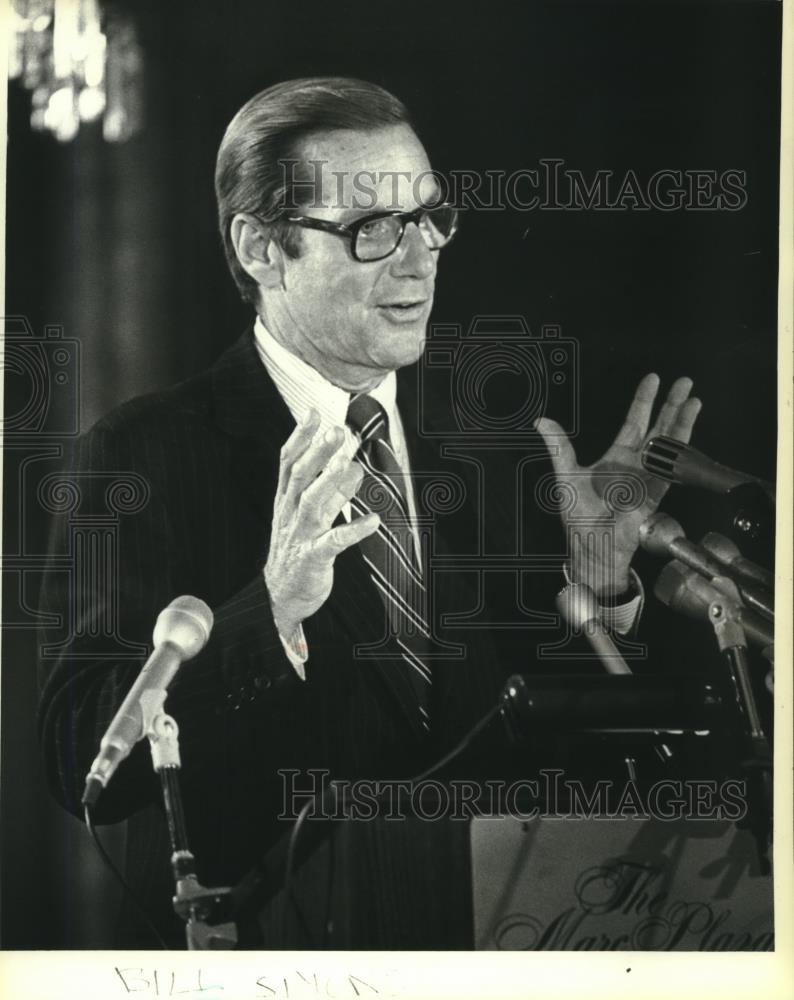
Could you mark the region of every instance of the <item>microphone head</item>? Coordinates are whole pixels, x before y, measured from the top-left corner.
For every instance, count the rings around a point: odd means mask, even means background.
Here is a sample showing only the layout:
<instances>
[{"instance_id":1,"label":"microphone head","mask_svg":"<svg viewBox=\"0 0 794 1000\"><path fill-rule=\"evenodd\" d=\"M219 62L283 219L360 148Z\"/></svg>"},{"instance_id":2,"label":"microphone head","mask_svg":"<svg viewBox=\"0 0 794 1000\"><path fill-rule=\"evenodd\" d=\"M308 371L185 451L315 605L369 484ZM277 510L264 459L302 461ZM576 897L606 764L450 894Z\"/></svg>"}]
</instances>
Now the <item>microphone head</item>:
<instances>
[{"instance_id":1,"label":"microphone head","mask_svg":"<svg viewBox=\"0 0 794 1000\"><path fill-rule=\"evenodd\" d=\"M659 435L649 440L645 445L641 454L641 462L645 469L660 478L673 483L680 482L678 465L684 452L690 450L688 446L681 442L663 435Z\"/></svg>"},{"instance_id":2,"label":"microphone head","mask_svg":"<svg viewBox=\"0 0 794 1000\"><path fill-rule=\"evenodd\" d=\"M155 648L167 642L179 649L182 659L189 659L198 654L208 641L214 622L212 611L205 602L193 596L184 595L174 599L158 616L153 633L153 641Z\"/></svg>"},{"instance_id":3,"label":"microphone head","mask_svg":"<svg viewBox=\"0 0 794 1000\"><path fill-rule=\"evenodd\" d=\"M726 566L730 566L734 560L741 557L741 551L735 543L723 535L716 532L709 532L703 538L700 543L702 547Z\"/></svg>"},{"instance_id":4,"label":"microphone head","mask_svg":"<svg viewBox=\"0 0 794 1000\"><path fill-rule=\"evenodd\" d=\"M724 601L730 594L714 585L697 572L678 560L673 560L663 568L657 579L654 589L655 596L673 611L701 621L709 621L709 608L714 601ZM741 611L741 621L748 639L754 644L762 648L771 646L774 642L774 626L751 609L743 607ZM725 577L725 586L730 587L734 585Z\"/></svg>"},{"instance_id":5,"label":"microphone head","mask_svg":"<svg viewBox=\"0 0 794 1000\"><path fill-rule=\"evenodd\" d=\"M645 444L641 454L642 466L654 475L669 482L696 487L723 494L743 484L756 483L773 496L770 484L764 483L755 477L720 464L689 445L661 434L651 439Z\"/></svg>"},{"instance_id":6,"label":"microphone head","mask_svg":"<svg viewBox=\"0 0 794 1000\"><path fill-rule=\"evenodd\" d=\"M685 537L684 530L678 522L667 514L657 512L649 517L641 526L639 532L639 538L642 548L656 556L664 556L668 554L670 545L678 539Z\"/></svg>"},{"instance_id":7,"label":"microphone head","mask_svg":"<svg viewBox=\"0 0 794 1000\"><path fill-rule=\"evenodd\" d=\"M702 538L701 546L741 580L750 582L774 593L775 583L774 573L745 558L739 548L731 539L715 532L710 532Z\"/></svg>"},{"instance_id":8,"label":"microphone head","mask_svg":"<svg viewBox=\"0 0 794 1000\"><path fill-rule=\"evenodd\" d=\"M654 594L660 602L672 610L697 619L707 617L710 602L719 596L719 592L697 573L675 558L663 568L658 577L654 589Z\"/></svg>"},{"instance_id":9,"label":"microphone head","mask_svg":"<svg viewBox=\"0 0 794 1000\"><path fill-rule=\"evenodd\" d=\"M594 593L587 585L578 583L571 583L556 596L556 606L567 622L577 630L581 630L590 622L599 620L599 605Z\"/></svg>"},{"instance_id":10,"label":"microphone head","mask_svg":"<svg viewBox=\"0 0 794 1000\"><path fill-rule=\"evenodd\" d=\"M659 601L667 607L674 608L678 595L686 586L686 566L678 560L674 559L664 566L657 578L654 588L654 594Z\"/></svg>"}]
</instances>

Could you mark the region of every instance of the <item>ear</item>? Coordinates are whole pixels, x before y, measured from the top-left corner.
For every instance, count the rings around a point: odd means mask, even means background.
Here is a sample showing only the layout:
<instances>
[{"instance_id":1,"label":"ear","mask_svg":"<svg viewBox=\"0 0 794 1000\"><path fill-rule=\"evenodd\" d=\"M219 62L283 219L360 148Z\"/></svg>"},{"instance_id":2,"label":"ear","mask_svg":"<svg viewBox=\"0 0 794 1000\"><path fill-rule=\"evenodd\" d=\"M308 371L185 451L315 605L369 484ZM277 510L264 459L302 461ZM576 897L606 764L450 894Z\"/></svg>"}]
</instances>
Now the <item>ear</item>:
<instances>
[{"instance_id":1,"label":"ear","mask_svg":"<svg viewBox=\"0 0 794 1000\"><path fill-rule=\"evenodd\" d=\"M230 227L230 235L238 261L247 274L262 288L280 287L283 283L283 267L284 257L280 248L269 235L266 226L255 217L247 213L238 213L233 217Z\"/></svg>"}]
</instances>

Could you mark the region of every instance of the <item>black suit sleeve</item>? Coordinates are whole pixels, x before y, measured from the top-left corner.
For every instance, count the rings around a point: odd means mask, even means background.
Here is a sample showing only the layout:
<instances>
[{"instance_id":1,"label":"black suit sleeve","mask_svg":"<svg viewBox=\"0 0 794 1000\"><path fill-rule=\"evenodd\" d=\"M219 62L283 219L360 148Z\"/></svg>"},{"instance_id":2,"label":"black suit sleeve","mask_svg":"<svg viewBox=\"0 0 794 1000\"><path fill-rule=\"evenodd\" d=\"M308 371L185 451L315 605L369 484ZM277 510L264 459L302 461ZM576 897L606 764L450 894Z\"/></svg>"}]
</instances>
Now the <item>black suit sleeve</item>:
<instances>
[{"instance_id":1,"label":"black suit sleeve","mask_svg":"<svg viewBox=\"0 0 794 1000\"><path fill-rule=\"evenodd\" d=\"M179 722L184 784L200 787L201 777L211 765L216 733L222 728L226 739L234 740L237 728L229 723L242 703L261 699L272 708L301 683L285 655L273 621L261 572L215 604L188 563L203 554L187 552L180 535L180 511L190 516L190 496L181 505L168 496L168 467L176 455L190 453L173 446L164 428L153 438L118 426L100 425L79 441L63 476L80 502L54 519L51 532L50 563L41 594L41 610L58 623L40 634L40 698L38 728L49 783L63 806L80 816L84 780L104 732L150 651L152 632L158 613L180 593L191 592L213 605L215 624L209 643L197 657L183 665L170 690L166 708ZM158 781L152 771L149 750L142 742L121 766L96 806L97 822L116 822L159 797ZM130 511L119 516L115 542L108 528L108 488L115 475L122 486L139 483L146 502L126 496ZM181 480L190 482L181 468Z\"/></svg>"}]
</instances>

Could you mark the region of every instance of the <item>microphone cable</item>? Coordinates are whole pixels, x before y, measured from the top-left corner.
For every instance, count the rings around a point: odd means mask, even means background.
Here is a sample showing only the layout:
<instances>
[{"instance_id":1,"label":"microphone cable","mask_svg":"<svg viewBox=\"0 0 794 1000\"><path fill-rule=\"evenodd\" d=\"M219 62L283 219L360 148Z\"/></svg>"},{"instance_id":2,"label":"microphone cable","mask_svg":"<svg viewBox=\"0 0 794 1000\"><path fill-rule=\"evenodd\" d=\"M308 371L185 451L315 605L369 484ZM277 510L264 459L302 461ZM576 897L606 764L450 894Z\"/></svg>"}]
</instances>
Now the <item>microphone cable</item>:
<instances>
[{"instance_id":1,"label":"microphone cable","mask_svg":"<svg viewBox=\"0 0 794 1000\"><path fill-rule=\"evenodd\" d=\"M101 841L93 822L91 805L86 804L84 808L84 815L86 826L97 850L106 867L113 875L127 898L133 903L135 908L156 940L159 947L165 950L170 950L168 946L137 895L132 889L108 853Z\"/></svg>"},{"instance_id":2,"label":"microphone cable","mask_svg":"<svg viewBox=\"0 0 794 1000\"><path fill-rule=\"evenodd\" d=\"M489 710L472 728L454 748L428 769L408 781L414 785L425 780L440 770L457 757L469 746L480 733L486 729L495 716L502 711L501 701Z\"/></svg>"}]
</instances>

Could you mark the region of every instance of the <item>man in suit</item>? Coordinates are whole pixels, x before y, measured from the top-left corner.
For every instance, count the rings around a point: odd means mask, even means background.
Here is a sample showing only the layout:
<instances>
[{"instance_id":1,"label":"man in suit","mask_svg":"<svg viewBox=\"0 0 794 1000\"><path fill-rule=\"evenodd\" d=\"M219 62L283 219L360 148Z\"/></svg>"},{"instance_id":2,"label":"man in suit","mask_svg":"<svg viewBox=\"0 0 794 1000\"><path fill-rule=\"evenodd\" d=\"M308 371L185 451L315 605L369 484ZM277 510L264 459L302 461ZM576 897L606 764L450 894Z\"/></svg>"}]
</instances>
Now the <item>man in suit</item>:
<instances>
[{"instance_id":1,"label":"man in suit","mask_svg":"<svg viewBox=\"0 0 794 1000\"><path fill-rule=\"evenodd\" d=\"M467 633L464 654L449 657L451 638L439 628L442 609L468 609L456 574L442 574L430 585L433 556L462 542L456 531L433 530L418 487L441 468L437 450L416 431L418 401L411 399L411 367L422 356L440 252L455 232L456 214L440 200L426 154L401 103L377 86L340 78L284 83L252 98L232 120L219 150L216 183L221 231L232 276L256 312L255 324L211 370L164 392L129 402L99 422L78 444L72 468L83 524L101 524L113 477L140 491L121 516L114 587L54 562L43 590L42 610L60 617L66 629L44 636L39 729L50 781L62 804L78 815L84 779L104 731L135 677L158 612L179 594L190 593L209 603L216 621L207 647L179 673L169 692L168 710L179 722L187 826L204 884L232 884L283 831L281 770L325 769L336 779L411 777L446 752L493 706L512 664L499 662L487 635ZM158 811L159 786L141 745L122 765L95 807L98 823L129 819L128 870L172 943L179 940L178 925L170 921L164 827ZM593 588L616 627L626 630L635 618L639 596L630 568L640 522L657 506L663 490L643 479L649 487L640 506L616 517L615 547L603 554L578 547L566 572ZM594 468L643 475L637 457L648 430L659 379L651 375L642 382L617 441ZM583 506L602 512L603 498L580 468L561 428L546 419L537 427L550 444L556 474L575 483ZM688 439L699 406L685 378L673 385L653 429ZM499 733L490 732L472 750L467 767L485 769L503 750ZM69 552L68 519L56 524L53 552ZM126 943L150 944L145 937L127 936Z\"/></svg>"}]
</instances>

